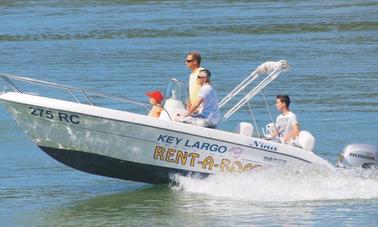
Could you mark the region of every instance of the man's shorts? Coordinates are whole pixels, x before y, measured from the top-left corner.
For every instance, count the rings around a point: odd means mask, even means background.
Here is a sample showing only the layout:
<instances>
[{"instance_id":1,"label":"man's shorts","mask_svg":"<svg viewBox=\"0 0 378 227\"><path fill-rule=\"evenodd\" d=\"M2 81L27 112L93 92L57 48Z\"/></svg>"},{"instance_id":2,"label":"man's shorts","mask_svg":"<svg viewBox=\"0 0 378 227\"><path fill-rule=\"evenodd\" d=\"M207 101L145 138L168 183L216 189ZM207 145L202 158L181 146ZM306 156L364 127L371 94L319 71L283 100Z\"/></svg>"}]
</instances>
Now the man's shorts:
<instances>
[{"instance_id":1,"label":"man's shorts","mask_svg":"<svg viewBox=\"0 0 378 227\"><path fill-rule=\"evenodd\" d=\"M211 128L215 128L217 126L213 124L206 119L204 118L200 115L193 115L191 116L186 117L181 121L184 123L190 124L203 127Z\"/></svg>"}]
</instances>

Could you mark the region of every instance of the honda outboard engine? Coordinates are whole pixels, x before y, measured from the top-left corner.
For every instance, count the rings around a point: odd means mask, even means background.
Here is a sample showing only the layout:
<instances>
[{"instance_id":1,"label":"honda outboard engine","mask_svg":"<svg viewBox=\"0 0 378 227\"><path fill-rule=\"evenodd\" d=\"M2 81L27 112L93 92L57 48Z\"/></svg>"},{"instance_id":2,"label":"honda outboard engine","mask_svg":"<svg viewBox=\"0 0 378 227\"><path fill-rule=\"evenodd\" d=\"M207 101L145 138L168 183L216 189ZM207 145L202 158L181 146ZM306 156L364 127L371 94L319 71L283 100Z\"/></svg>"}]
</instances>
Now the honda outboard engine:
<instances>
[{"instance_id":1,"label":"honda outboard engine","mask_svg":"<svg viewBox=\"0 0 378 227\"><path fill-rule=\"evenodd\" d=\"M378 150L376 146L367 144L350 144L346 146L345 146L339 157L339 158L336 164L337 167L348 168L356 167L369 168L374 167L378 167Z\"/></svg>"}]
</instances>

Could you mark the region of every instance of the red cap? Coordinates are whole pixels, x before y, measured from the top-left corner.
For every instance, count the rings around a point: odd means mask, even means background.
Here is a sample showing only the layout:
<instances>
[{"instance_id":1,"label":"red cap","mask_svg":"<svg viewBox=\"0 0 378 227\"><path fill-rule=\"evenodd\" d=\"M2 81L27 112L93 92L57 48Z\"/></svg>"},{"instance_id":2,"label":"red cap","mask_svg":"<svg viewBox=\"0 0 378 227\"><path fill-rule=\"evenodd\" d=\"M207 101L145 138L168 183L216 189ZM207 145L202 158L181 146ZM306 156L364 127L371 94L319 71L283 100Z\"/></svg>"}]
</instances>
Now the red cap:
<instances>
[{"instance_id":1,"label":"red cap","mask_svg":"<svg viewBox=\"0 0 378 227\"><path fill-rule=\"evenodd\" d=\"M153 90L155 91L150 91L146 93L147 96L155 99L158 104L161 104L162 100L163 102L164 97L162 93L158 90Z\"/></svg>"}]
</instances>

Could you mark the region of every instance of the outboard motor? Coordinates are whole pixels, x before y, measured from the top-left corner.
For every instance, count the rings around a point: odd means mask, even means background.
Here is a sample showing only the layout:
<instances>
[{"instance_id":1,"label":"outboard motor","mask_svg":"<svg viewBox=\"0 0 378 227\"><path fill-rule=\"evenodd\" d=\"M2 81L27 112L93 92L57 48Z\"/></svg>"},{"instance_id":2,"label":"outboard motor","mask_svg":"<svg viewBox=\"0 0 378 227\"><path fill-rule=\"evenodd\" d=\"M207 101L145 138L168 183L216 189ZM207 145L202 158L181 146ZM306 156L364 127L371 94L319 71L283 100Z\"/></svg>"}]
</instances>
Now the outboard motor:
<instances>
[{"instance_id":1,"label":"outboard motor","mask_svg":"<svg viewBox=\"0 0 378 227\"><path fill-rule=\"evenodd\" d=\"M346 146L345 146L339 157L335 167L349 168L356 167L369 168L374 167L378 167L378 150L376 146L367 144L350 144Z\"/></svg>"}]
</instances>

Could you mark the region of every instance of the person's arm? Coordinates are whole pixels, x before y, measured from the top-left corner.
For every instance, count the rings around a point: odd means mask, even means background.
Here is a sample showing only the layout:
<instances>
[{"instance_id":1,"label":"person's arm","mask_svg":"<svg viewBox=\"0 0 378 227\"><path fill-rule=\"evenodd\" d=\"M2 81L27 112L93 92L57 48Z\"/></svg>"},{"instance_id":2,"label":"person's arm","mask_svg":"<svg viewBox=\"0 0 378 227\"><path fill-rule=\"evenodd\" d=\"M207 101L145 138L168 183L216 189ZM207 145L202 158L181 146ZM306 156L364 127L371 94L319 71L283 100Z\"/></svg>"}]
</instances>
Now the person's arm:
<instances>
[{"instance_id":1,"label":"person's arm","mask_svg":"<svg viewBox=\"0 0 378 227\"><path fill-rule=\"evenodd\" d=\"M149 116L154 117L158 117L156 118L160 117L160 115L162 111L162 107L158 106L153 106L148 115Z\"/></svg>"},{"instance_id":2,"label":"person's arm","mask_svg":"<svg viewBox=\"0 0 378 227\"><path fill-rule=\"evenodd\" d=\"M192 105L191 104L190 97L186 102L186 109L189 110Z\"/></svg>"},{"instance_id":3,"label":"person's arm","mask_svg":"<svg viewBox=\"0 0 378 227\"><path fill-rule=\"evenodd\" d=\"M270 135L271 135L272 138L274 138L278 136L278 132L274 129L273 130Z\"/></svg>"},{"instance_id":4,"label":"person's arm","mask_svg":"<svg viewBox=\"0 0 378 227\"><path fill-rule=\"evenodd\" d=\"M298 136L300 131L300 127L298 123L297 122L292 124L292 131L291 131L285 135L284 134L283 140L285 143L289 141L290 139L294 139Z\"/></svg>"},{"instance_id":5,"label":"person's arm","mask_svg":"<svg viewBox=\"0 0 378 227\"><path fill-rule=\"evenodd\" d=\"M193 113L196 112L197 108L200 106L204 99L202 98L204 97L200 97L200 96L196 98L188 110L188 111L185 116L185 117L189 116Z\"/></svg>"}]
</instances>

